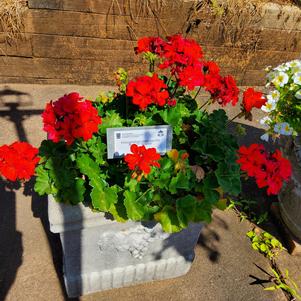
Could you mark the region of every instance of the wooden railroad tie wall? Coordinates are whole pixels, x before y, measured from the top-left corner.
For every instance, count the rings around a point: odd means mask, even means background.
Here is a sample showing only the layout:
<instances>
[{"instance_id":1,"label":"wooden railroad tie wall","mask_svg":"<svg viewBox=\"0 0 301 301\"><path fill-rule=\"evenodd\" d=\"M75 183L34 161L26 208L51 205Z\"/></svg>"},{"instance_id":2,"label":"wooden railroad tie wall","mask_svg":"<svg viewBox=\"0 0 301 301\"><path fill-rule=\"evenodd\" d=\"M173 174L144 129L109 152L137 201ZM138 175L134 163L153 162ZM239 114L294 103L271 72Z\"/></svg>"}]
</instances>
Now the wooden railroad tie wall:
<instances>
[{"instance_id":1,"label":"wooden railroad tie wall","mask_svg":"<svg viewBox=\"0 0 301 301\"><path fill-rule=\"evenodd\" d=\"M119 67L123 67L128 70L131 76L138 74L146 67L141 64L141 57L135 55L133 49L137 39L144 36L172 34L185 31L188 25L186 21L193 2L186 1L181 7L173 4L175 0L169 0L167 6L162 8L159 15L155 12L145 12L139 15L124 9L124 0L28 0L28 8L24 17L24 29L23 38L16 41L6 41L4 33L0 34L0 83L87 84L113 84L113 72ZM216 24L208 24L205 13L199 12L197 17L200 21L199 25L189 36L196 37L204 49L207 59L216 59L221 65L225 74L233 74L236 78L239 85L264 85L265 66L274 65L295 58L300 58L301 48L301 10L295 7L282 7L271 4L262 9L261 15L256 24L244 29L243 36L252 35L256 32L256 41L252 41L251 51L240 45L228 45L221 35L221 28Z\"/></svg>"}]
</instances>

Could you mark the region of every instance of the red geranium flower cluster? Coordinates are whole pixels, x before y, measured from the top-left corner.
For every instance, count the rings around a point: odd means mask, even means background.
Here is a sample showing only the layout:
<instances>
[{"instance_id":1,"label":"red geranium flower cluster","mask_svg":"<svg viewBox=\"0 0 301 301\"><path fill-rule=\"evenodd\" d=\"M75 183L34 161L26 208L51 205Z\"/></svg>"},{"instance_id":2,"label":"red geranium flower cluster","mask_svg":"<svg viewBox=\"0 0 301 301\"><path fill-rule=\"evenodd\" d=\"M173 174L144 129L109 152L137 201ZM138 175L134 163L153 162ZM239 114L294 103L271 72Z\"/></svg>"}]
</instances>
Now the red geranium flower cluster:
<instances>
[{"instance_id":1,"label":"red geranium flower cluster","mask_svg":"<svg viewBox=\"0 0 301 301\"><path fill-rule=\"evenodd\" d=\"M238 152L239 156L238 162L241 166L241 170L245 171L250 177L254 177L259 188L267 187L267 195L278 194L283 184L283 181L288 181L291 175L292 171L290 161L282 157L280 150L276 150L276 151L272 153L268 153L265 149L263 145L253 144L248 147L244 146L240 147Z\"/></svg>"},{"instance_id":2,"label":"red geranium flower cluster","mask_svg":"<svg viewBox=\"0 0 301 301\"><path fill-rule=\"evenodd\" d=\"M2 176L11 181L22 180L27 180L31 178L34 174L35 168L40 159L37 155L38 153L38 149L25 142L15 142L10 145L4 145L0 147L0 172Z\"/></svg>"},{"instance_id":3,"label":"red geranium flower cluster","mask_svg":"<svg viewBox=\"0 0 301 301\"><path fill-rule=\"evenodd\" d=\"M145 37L138 40L137 47L133 48L135 49L135 53L138 54L144 52L151 52L158 55L161 55L163 51L164 40L159 37Z\"/></svg>"},{"instance_id":4,"label":"red geranium flower cluster","mask_svg":"<svg viewBox=\"0 0 301 301\"><path fill-rule=\"evenodd\" d=\"M138 41L138 47L135 48L136 53L150 51L160 56L162 62L159 66L162 70L169 67L171 68L171 72L177 79L179 85L185 87L190 90L192 90L196 87L204 87L211 95L212 99L219 102L220 104L225 105L231 102L234 106L238 101L239 92L235 80L230 76L222 77L219 72L219 68L215 62L203 62L203 52L201 46L196 41L184 38L179 34L167 37L167 41L164 41L160 38L151 37L143 38Z\"/></svg>"},{"instance_id":5,"label":"red geranium flower cluster","mask_svg":"<svg viewBox=\"0 0 301 301\"><path fill-rule=\"evenodd\" d=\"M160 64L159 68L163 69L171 67L171 72L178 78L180 86L186 86L189 90L193 90L197 86L203 86L204 82L203 65L201 61L203 54L201 46L197 42L193 40L183 38L181 35L178 34L173 36L167 37L167 41L163 47L163 52L161 56L164 59L162 64Z\"/></svg>"},{"instance_id":6,"label":"red geranium flower cluster","mask_svg":"<svg viewBox=\"0 0 301 301\"><path fill-rule=\"evenodd\" d=\"M257 108L261 108L266 102L267 101L263 94L263 93L256 91L252 88L248 88L243 94L243 103L242 101L243 109L247 112L251 112L251 111L254 107Z\"/></svg>"},{"instance_id":7,"label":"red geranium flower cluster","mask_svg":"<svg viewBox=\"0 0 301 301\"><path fill-rule=\"evenodd\" d=\"M204 85L205 81L204 82L203 65L199 63L184 68L180 71L178 75L179 83L180 86L185 86L190 90L194 90L195 87Z\"/></svg>"},{"instance_id":8,"label":"red geranium flower cluster","mask_svg":"<svg viewBox=\"0 0 301 301\"><path fill-rule=\"evenodd\" d=\"M161 165L157 162L161 157L159 153L158 154L155 148L148 148L148 149L144 146L137 146L136 144L132 144L130 149L132 153L133 154L129 154L125 155L124 159L126 163L127 163L130 170L134 170L135 171L134 175L139 175L142 173L145 175L149 174L151 170L151 166L161 167L159 166Z\"/></svg>"},{"instance_id":9,"label":"red geranium flower cluster","mask_svg":"<svg viewBox=\"0 0 301 301\"><path fill-rule=\"evenodd\" d=\"M229 75L230 76L223 77L219 74L220 70L216 63L212 62L206 62L204 65L205 74L204 79L204 84L205 90L211 94L212 99L216 101L220 104L224 106L231 102L233 106L238 102L239 98L239 90L233 77Z\"/></svg>"},{"instance_id":10,"label":"red geranium flower cluster","mask_svg":"<svg viewBox=\"0 0 301 301\"><path fill-rule=\"evenodd\" d=\"M132 97L132 102L140 107L143 111L148 105L152 104L156 104L160 106L164 106L168 102L169 98L169 93L167 90L167 86L163 80L159 79L157 74L153 74L152 78L148 76L143 76L136 78L136 80L130 81L127 87L126 95Z\"/></svg>"},{"instance_id":11,"label":"red geranium flower cluster","mask_svg":"<svg viewBox=\"0 0 301 301\"><path fill-rule=\"evenodd\" d=\"M167 42L157 37L149 37L138 40L138 46L134 48L136 53L146 52L149 51L160 56L163 61L159 66L162 70L171 67L171 71L173 75L176 75L179 80L179 85L183 86L187 86L189 90L193 90L197 86L201 86L203 83L203 69L200 60L203 56L202 49L200 45L196 41L184 38L179 34L167 37Z\"/></svg>"},{"instance_id":12,"label":"red geranium flower cluster","mask_svg":"<svg viewBox=\"0 0 301 301\"><path fill-rule=\"evenodd\" d=\"M167 42L164 43L162 57L164 58L164 62L158 66L162 69L169 68L167 67L172 67L172 70L177 71L177 68L185 67L194 65L197 62L203 57L203 53L201 47L197 42L193 40L183 38L180 34L176 34L167 38Z\"/></svg>"},{"instance_id":13,"label":"red geranium flower cluster","mask_svg":"<svg viewBox=\"0 0 301 301\"><path fill-rule=\"evenodd\" d=\"M90 139L94 133L98 132L98 127L101 123L101 119L98 115L97 109L92 104L90 100L85 100L77 93L71 93L60 98L56 101L47 104L45 110L42 114L44 125L44 129L48 134L48 139L58 142L63 139L70 146L76 138L82 138L86 141Z\"/></svg>"}]
</instances>

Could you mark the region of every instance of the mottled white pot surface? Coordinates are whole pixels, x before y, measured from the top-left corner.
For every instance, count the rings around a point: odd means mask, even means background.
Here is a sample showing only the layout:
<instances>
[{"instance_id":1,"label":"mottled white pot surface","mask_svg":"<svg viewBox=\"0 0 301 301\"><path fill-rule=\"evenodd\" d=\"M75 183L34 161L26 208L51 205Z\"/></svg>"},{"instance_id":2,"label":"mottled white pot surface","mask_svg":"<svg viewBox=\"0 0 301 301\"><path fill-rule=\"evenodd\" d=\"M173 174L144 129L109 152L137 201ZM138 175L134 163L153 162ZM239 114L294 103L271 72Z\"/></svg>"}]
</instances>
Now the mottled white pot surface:
<instances>
[{"instance_id":1,"label":"mottled white pot surface","mask_svg":"<svg viewBox=\"0 0 301 301\"><path fill-rule=\"evenodd\" d=\"M177 277L187 273L194 258L194 248L196 244L203 224L192 224L186 229L178 233L170 234L163 231L160 224L153 222L142 223L129 221L125 223L119 223L105 217L104 213L94 213L82 204L75 206L66 205L57 203L50 196L48 207L50 230L55 233L59 233L63 250L64 279L68 297L74 297L98 291L132 285L143 282Z\"/></svg>"}]
</instances>

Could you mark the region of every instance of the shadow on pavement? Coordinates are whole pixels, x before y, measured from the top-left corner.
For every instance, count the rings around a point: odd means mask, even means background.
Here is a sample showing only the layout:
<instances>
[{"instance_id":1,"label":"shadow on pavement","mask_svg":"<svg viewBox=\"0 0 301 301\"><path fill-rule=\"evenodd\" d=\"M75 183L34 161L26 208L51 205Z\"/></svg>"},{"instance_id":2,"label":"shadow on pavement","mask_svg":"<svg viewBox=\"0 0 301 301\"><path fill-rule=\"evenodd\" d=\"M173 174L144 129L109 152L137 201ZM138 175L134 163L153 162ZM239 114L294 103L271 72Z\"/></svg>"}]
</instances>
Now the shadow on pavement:
<instances>
[{"instance_id":1,"label":"shadow on pavement","mask_svg":"<svg viewBox=\"0 0 301 301\"><path fill-rule=\"evenodd\" d=\"M14 190L22 188L19 184L13 184L6 182L0 178L0 263L0 300L5 300L8 293L15 280L18 269L22 264L23 247L22 240L22 233L16 230L16 194ZM40 115L44 110L28 109L23 108L32 105L32 98L30 94L20 91L11 89L6 85L0 92L0 118L3 118L13 123L19 140L24 142L28 141L25 129L23 123L26 119L33 115ZM34 179L24 185L24 194L25 196L32 195L32 208L33 216L40 219L45 232L47 236L49 245L52 253L53 262L60 282L62 291L66 300L72 300L76 301L78 298L72 299L68 299L63 279L62 262L62 250L59 235L49 232L48 209L48 202L46 197L39 197L33 190Z\"/></svg>"},{"instance_id":2,"label":"shadow on pavement","mask_svg":"<svg viewBox=\"0 0 301 301\"><path fill-rule=\"evenodd\" d=\"M22 233L16 230L16 194L13 189L19 188L14 185L4 181L0 177L0 198L1 196L0 205L0 268L0 300L4 300L15 280L17 271L22 264L23 245L22 244Z\"/></svg>"},{"instance_id":3,"label":"shadow on pavement","mask_svg":"<svg viewBox=\"0 0 301 301\"><path fill-rule=\"evenodd\" d=\"M28 141L23 123L26 119L33 115L39 115L44 111L40 110L29 109L27 110L22 108L24 107L32 105L32 100L30 94L15 90L13 90L6 86L3 90L0 91L0 117L4 118L8 120L14 124L16 132L20 141Z\"/></svg>"},{"instance_id":4,"label":"shadow on pavement","mask_svg":"<svg viewBox=\"0 0 301 301\"><path fill-rule=\"evenodd\" d=\"M209 259L214 263L218 263L221 254L218 250L217 244L220 240L220 236L214 231L207 228L205 229L207 230L202 230L202 231L199 237L198 243L207 253Z\"/></svg>"}]
</instances>

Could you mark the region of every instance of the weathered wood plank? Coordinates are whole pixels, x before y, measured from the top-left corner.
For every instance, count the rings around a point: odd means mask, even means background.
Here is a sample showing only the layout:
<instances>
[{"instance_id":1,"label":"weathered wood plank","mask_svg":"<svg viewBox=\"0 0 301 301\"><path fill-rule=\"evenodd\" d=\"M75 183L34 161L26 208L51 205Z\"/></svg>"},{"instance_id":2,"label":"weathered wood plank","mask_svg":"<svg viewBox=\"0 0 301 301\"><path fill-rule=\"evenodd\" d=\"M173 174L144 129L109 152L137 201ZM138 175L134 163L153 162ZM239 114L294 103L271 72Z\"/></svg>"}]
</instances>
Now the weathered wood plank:
<instances>
[{"instance_id":1,"label":"weathered wood plank","mask_svg":"<svg viewBox=\"0 0 301 301\"><path fill-rule=\"evenodd\" d=\"M0 57L0 75L8 77L30 78L51 79L66 83L81 83L90 84L88 83L103 84L114 83L114 73L121 64L112 61L111 65L104 61L87 60L65 59L33 58L24 58L3 56L5 57ZM131 77L135 76L142 72L142 68L146 67L139 64L125 63L123 67L127 69Z\"/></svg>"},{"instance_id":2,"label":"weathered wood plank","mask_svg":"<svg viewBox=\"0 0 301 301\"><path fill-rule=\"evenodd\" d=\"M0 32L0 56L3 55L13 56L28 57L32 57L33 55L31 40L31 36L27 35L22 35L22 37L19 37L15 40L10 41L10 43L6 42L5 34Z\"/></svg>"},{"instance_id":3,"label":"weathered wood plank","mask_svg":"<svg viewBox=\"0 0 301 301\"><path fill-rule=\"evenodd\" d=\"M74 59L94 59L100 61L105 61L111 64L115 61L118 62L137 62L138 58L134 52L135 41L107 39L85 38L48 35L33 35L32 38L34 57L41 58L51 58Z\"/></svg>"},{"instance_id":4,"label":"weathered wood plank","mask_svg":"<svg viewBox=\"0 0 301 301\"><path fill-rule=\"evenodd\" d=\"M295 30L291 31L275 29L265 28L260 29L252 27L253 28L248 28L243 31L242 37L238 37L237 41L235 42L235 46L237 47L262 50L275 50L280 51L301 52L301 31ZM218 29L216 25L214 27L213 25L209 27L201 24L197 31L196 31L190 36L198 40L201 45L218 46L216 47L227 46L233 46L233 41L231 42L225 41L222 32Z\"/></svg>"},{"instance_id":5,"label":"weathered wood plank","mask_svg":"<svg viewBox=\"0 0 301 301\"><path fill-rule=\"evenodd\" d=\"M176 15L182 15L183 11L186 15L186 13L194 3L194 1L182 1L168 0L158 4L154 3L152 5L153 12L148 8L150 8L146 1L144 3L140 2L138 6L134 1L116 0L28 0L28 5L30 9L43 9L54 10L69 11L101 14L108 15L108 14L115 15L122 15L131 16L136 19L138 17L153 17L155 12L156 17L164 18Z\"/></svg>"},{"instance_id":6,"label":"weathered wood plank","mask_svg":"<svg viewBox=\"0 0 301 301\"><path fill-rule=\"evenodd\" d=\"M266 80L266 72L263 70L254 70L246 69L246 71L241 81L241 85L246 86L251 86L249 85L256 86L261 86L265 84Z\"/></svg>"},{"instance_id":7,"label":"weathered wood plank","mask_svg":"<svg viewBox=\"0 0 301 301\"><path fill-rule=\"evenodd\" d=\"M15 82L54 84L62 83L77 84L114 84L114 79L113 72L120 66L117 64L108 66L107 62L102 62L91 60L77 60L34 58L30 59L28 58L2 57L0 60L0 83ZM265 82L265 72L262 70L247 70L243 77L244 73L239 71L232 66L231 68L223 68L223 74L231 74L236 78L238 85L251 85L255 86L263 85ZM145 67L140 64L125 64L124 66L129 72L131 78L145 72Z\"/></svg>"},{"instance_id":8,"label":"weathered wood plank","mask_svg":"<svg viewBox=\"0 0 301 301\"><path fill-rule=\"evenodd\" d=\"M101 14L114 13L114 12L118 13L122 12L123 6L123 0L29 0L28 3L29 8L34 9L64 10L69 11L90 12L99 13Z\"/></svg>"},{"instance_id":9,"label":"weathered wood plank","mask_svg":"<svg viewBox=\"0 0 301 301\"><path fill-rule=\"evenodd\" d=\"M301 30L301 10L299 7L291 5L280 5L273 3L268 3L263 6L262 11L262 17L259 21L257 25L258 27L274 29L297 30Z\"/></svg>"},{"instance_id":10,"label":"weathered wood plank","mask_svg":"<svg viewBox=\"0 0 301 301\"><path fill-rule=\"evenodd\" d=\"M243 49L228 47L224 47L204 46L205 53L207 59L216 61L223 66L227 67L234 66L240 67L239 66L247 67L254 70L264 69L267 65L276 65L286 61L295 59L301 56L299 52L278 51L272 50L258 50L255 52L247 54Z\"/></svg>"},{"instance_id":11,"label":"weathered wood plank","mask_svg":"<svg viewBox=\"0 0 301 301\"><path fill-rule=\"evenodd\" d=\"M142 36L164 34L162 27L154 18L141 18L137 19L137 23L133 22L129 16L122 16L91 14L74 12L43 10L30 10L25 20L25 31L29 33L36 33L71 36L104 38L127 39L135 39Z\"/></svg>"}]
</instances>

